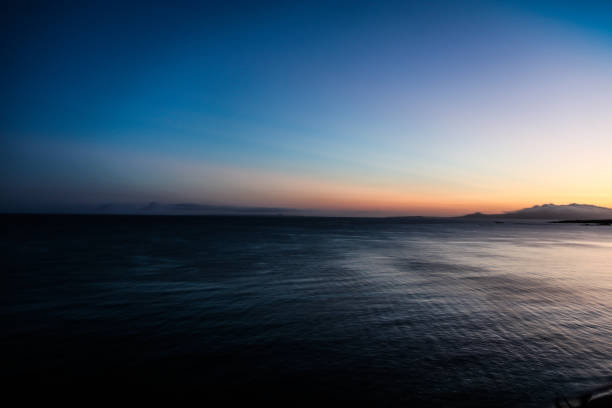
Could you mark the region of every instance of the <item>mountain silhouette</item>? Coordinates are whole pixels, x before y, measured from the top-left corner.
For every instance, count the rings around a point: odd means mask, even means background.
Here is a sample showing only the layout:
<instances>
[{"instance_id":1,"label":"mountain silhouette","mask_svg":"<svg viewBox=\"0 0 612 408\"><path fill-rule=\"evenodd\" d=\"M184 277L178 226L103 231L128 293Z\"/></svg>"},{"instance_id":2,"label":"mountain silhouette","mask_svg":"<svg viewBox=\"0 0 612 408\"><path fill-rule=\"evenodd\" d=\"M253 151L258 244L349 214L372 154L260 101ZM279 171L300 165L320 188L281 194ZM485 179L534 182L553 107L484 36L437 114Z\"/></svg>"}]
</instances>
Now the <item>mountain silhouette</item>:
<instances>
[{"instance_id":1,"label":"mountain silhouette","mask_svg":"<svg viewBox=\"0 0 612 408\"><path fill-rule=\"evenodd\" d=\"M463 217L476 219L481 218L510 219L530 219L553 220L584 220L612 218L612 209L588 204L579 204L575 203L564 205L558 205L552 204L535 205L535 206L514 211L497 214L484 214L479 212L467 215Z\"/></svg>"}]
</instances>

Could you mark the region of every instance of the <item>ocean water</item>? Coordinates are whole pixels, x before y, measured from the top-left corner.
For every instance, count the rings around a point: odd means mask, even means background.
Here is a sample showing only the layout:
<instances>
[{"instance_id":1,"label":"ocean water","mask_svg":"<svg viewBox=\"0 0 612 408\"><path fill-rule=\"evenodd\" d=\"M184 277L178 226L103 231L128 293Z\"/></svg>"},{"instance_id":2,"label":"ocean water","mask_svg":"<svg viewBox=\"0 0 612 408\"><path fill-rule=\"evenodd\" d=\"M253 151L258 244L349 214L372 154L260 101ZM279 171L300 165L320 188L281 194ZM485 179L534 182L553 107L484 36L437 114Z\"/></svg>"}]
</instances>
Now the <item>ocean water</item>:
<instances>
[{"instance_id":1,"label":"ocean water","mask_svg":"<svg viewBox=\"0 0 612 408\"><path fill-rule=\"evenodd\" d=\"M574 395L612 382L612 227L540 223L506 223L428 220L262 217L13 216L4 216L0 250L2 254L0 328L2 383L12 389L58 396L102 397L127 392L137 397L195 398L203 403L261 402L281 406L306 404L348 406L549 407L557 395Z\"/></svg>"}]
</instances>

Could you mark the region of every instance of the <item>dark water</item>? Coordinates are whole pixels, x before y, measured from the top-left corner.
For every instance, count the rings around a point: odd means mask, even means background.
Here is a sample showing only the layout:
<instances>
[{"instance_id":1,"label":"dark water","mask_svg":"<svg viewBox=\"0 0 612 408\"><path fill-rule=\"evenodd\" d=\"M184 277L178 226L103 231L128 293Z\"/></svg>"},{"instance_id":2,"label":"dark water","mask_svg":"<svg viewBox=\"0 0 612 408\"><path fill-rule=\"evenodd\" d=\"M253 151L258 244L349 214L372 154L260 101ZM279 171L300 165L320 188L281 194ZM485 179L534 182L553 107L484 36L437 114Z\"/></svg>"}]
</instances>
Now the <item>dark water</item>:
<instances>
[{"instance_id":1,"label":"dark water","mask_svg":"<svg viewBox=\"0 0 612 408\"><path fill-rule=\"evenodd\" d=\"M128 392L137 397L194 398L202 402L264 401L271 405L324 404L382 406L549 406L556 395L577 393L612 382L612 228L551 224L515 224L349 219L226 217L159 217L26 216L3 218L0 331L3 385L34 394L95 398Z\"/></svg>"}]
</instances>

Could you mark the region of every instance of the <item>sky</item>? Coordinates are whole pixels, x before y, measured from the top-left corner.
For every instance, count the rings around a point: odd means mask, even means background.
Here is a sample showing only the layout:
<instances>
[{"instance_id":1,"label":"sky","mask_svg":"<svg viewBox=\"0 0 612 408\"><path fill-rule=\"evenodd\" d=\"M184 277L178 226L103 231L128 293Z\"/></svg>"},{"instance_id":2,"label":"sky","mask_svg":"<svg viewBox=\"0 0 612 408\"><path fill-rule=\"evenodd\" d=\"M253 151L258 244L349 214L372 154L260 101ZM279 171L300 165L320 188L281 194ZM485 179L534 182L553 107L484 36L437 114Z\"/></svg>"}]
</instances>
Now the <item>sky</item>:
<instances>
[{"instance_id":1,"label":"sky","mask_svg":"<svg viewBox=\"0 0 612 408\"><path fill-rule=\"evenodd\" d=\"M338 1L100 2L4 2L0 14L0 171L0 211L45 211L113 203L195 203L204 205L308 209L322 214L443 215L508 211L537 204L576 202L612 206L612 3L587 1L434 1Z\"/></svg>"}]
</instances>

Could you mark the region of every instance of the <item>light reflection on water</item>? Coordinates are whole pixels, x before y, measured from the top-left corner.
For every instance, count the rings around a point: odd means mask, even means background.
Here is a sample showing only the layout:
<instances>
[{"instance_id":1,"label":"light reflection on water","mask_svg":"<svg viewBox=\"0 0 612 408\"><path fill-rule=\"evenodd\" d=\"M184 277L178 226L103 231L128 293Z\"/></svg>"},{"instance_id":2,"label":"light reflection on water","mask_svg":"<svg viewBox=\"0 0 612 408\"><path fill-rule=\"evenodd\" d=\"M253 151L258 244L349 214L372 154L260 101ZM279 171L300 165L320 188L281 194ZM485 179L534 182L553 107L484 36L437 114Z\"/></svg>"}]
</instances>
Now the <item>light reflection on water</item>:
<instances>
[{"instance_id":1,"label":"light reflection on water","mask_svg":"<svg viewBox=\"0 0 612 408\"><path fill-rule=\"evenodd\" d=\"M212 390L282 390L353 404L364 402L395 406L418 403L422 406L548 406L555 395L578 393L612 381L612 228L574 225L451 222L286 218L218 218L100 219L93 217L74 220L64 218L20 224L17 233L1 241L8 268L3 277L2 344L8 369L16 377L30 380L51 371L69 379L83 373L98 378L115 369L125 370L149 383L172 382L177 389L187 385Z\"/></svg>"}]
</instances>

